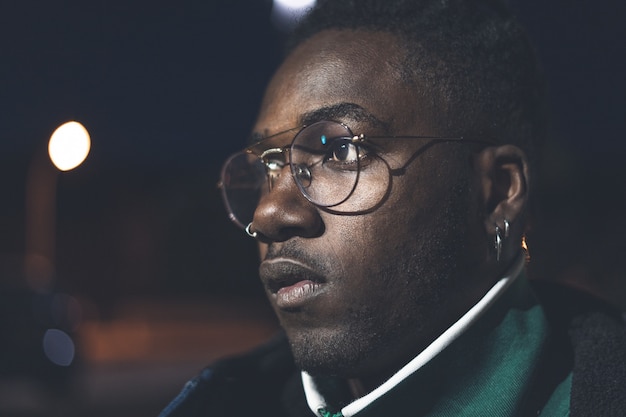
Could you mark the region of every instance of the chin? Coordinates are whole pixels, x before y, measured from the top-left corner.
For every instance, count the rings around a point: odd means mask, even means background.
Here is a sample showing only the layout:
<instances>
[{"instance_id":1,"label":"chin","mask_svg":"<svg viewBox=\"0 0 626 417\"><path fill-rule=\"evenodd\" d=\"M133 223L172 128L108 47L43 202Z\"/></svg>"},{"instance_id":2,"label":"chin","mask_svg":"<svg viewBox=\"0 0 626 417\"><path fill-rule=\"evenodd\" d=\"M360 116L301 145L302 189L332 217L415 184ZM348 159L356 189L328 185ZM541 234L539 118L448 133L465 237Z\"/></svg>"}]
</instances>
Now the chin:
<instances>
[{"instance_id":1,"label":"chin","mask_svg":"<svg viewBox=\"0 0 626 417\"><path fill-rule=\"evenodd\" d=\"M354 375L362 362L365 358L361 348L348 341L348 337L337 334L331 336L327 335L321 337L314 332L300 335L294 337L290 337L290 343L295 362L298 367L312 375L317 376L325 375L328 376L335 376L350 377Z\"/></svg>"},{"instance_id":2,"label":"chin","mask_svg":"<svg viewBox=\"0 0 626 417\"><path fill-rule=\"evenodd\" d=\"M383 334L375 330L381 327L371 320L357 320L348 325L331 330L325 329L287 330L287 335L296 364L299 368L314 376L334 376L348 378L357 377L377 372L375 368L387 362L384 358L395 350L388 341L395 338L386 332ZM391 330L387 326L387 331Z\"/></svg>"}]
</instances>

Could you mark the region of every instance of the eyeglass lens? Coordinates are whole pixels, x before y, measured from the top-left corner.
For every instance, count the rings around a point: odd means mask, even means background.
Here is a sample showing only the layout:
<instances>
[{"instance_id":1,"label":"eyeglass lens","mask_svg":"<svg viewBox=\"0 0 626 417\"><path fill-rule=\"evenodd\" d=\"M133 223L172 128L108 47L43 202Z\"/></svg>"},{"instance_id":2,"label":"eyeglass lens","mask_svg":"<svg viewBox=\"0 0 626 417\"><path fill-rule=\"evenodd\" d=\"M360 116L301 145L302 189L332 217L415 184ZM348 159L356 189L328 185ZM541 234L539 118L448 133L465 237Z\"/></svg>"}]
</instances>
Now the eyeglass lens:
<instances>
[{"instance_id":1,"label":"eyeglass lens","mask_svg":"<svg viewBox=\"0 0 626 417\"><path fill-rule=\"evenodd\" d=\"M293 179L304 196L315 205L345 211L358 211L375 205L381 197L379 193L374 193L372 186L378 189L388 186L388 171L382 161L376 158L367 158L364 165L362 150L352 139L353 135L347 127L337 122L321 121L306 127L295 136L289 150L289 164ZM284 158L283 154L271 153L265 161L251 153L243 152L235 155L228 160L222 169L222 193L231 219L241 227L245 228L252 220L256 208L263 194L269 191L271 185L285 168L284 163L273 163L277 157Z\"/></svg>"}]
</instances>

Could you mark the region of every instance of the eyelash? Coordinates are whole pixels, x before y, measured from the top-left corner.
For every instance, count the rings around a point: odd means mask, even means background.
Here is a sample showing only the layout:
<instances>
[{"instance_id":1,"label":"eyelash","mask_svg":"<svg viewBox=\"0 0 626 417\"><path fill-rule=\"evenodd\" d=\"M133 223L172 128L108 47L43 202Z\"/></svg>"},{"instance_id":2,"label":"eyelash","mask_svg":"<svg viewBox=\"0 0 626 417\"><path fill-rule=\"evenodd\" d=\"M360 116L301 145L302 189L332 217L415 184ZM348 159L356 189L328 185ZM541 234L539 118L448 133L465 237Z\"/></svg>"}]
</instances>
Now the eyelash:
<instances>
[{"instance_id":1,"label":"eyelash","mask_svg":"<svg viewBox=\"0 0 626 417\"><path fill-rule=\"evenodd\" d=\"M351 160L349 161L335 160L337 149L329 147L329 151L325 158L324 163L327 164L334 164L339 169L348 169L353 170L358 168L362 169L367 166L370 159L378 154L374 148L381 148L375 146L373 143L369 142L365 145L363 142L355 143L351 141L351 138L344 138L338 137L333 140L333 144L343 140L351 146L355 147L357 151L358 164Z\"/></svg>"}]
</instances>

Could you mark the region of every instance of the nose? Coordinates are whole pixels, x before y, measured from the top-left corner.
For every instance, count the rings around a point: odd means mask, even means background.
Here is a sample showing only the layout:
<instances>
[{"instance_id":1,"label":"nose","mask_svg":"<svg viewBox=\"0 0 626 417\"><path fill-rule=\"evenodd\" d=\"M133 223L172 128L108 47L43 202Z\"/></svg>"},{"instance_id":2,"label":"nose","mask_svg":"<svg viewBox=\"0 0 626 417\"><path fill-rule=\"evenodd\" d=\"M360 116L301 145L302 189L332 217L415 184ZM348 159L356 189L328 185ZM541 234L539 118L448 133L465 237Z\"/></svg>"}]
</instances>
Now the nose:
<instances>
[{"instance_id":1,"label":"nose","mask_svg":"<svg viewBox=\"0 0 626 417\"><path fill-rule=\"evenodd\" d=\"M268 243L284 241L296 236L305 237L313 237L319 235L322 229L322 220L317 208L302 195L291 174L289 166L282 167L281 175L273 177L271 190L261 198L253 216L252 229L257 233L260 240Z\"/></svg>"}]
</instances>

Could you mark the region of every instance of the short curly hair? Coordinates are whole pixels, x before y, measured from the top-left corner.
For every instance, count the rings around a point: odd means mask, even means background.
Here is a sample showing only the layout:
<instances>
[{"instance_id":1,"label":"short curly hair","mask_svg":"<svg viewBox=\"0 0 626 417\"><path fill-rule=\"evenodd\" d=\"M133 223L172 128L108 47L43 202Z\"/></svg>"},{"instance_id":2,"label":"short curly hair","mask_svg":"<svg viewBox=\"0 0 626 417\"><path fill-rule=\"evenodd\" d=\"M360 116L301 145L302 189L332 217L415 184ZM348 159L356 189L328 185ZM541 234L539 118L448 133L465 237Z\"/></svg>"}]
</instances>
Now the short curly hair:
<instances>
[{"instance_id":1,"label":"short curly hair","mask_svg":"<svg viewBox=\"0 0 626 417\"><path fill-rule=\"evenodd\" d=\"M514 144L525 151L533 166L537 163L537 151L547 135L547 113L544 78L534 50L522 26L517 22L508 6L500 0L319 0L315 6L297 26L287 43L287 52L314 34L327 29L381 31L392 33L398 38L407 52L405 66L407 82L416 85L420 100L427 100L432 112L430 116L446 134L489 138L498 142Z\"/></svg>"}]
</instances>

